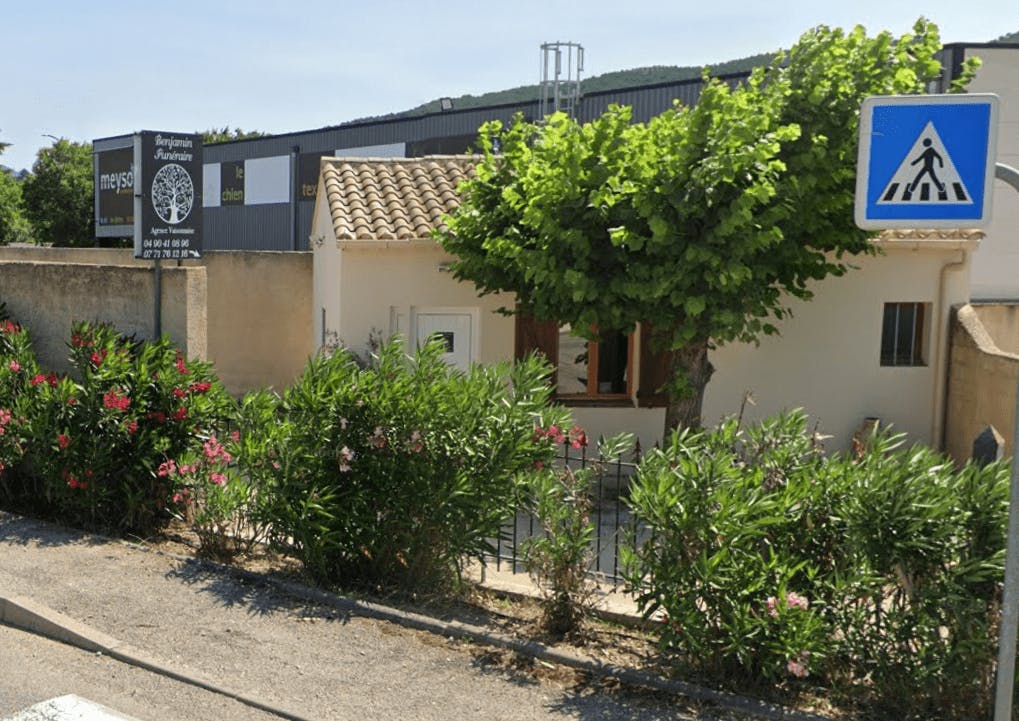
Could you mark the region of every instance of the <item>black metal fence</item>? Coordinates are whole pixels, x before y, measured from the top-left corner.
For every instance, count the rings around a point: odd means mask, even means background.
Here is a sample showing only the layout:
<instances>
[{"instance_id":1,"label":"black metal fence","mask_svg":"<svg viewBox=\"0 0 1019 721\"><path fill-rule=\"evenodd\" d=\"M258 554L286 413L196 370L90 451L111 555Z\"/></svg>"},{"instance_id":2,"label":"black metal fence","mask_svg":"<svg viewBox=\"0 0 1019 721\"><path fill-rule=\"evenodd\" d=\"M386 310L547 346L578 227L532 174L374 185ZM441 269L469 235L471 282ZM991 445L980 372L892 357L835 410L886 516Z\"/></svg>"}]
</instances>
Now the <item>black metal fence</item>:
<instances>
[{"instance_id":1,"label":"black metal fence","mask_svg":"<svg viewBox=\"0 0 1019 721\"><path fill-rule=\"evenodd\" d=\"M640 538L642 534L626 503L631 481L635 475L641 452L639 444L634 448L629 461L621 459L609 461L599 456L588 456L587 448L573 449L568 442L563 445L563 452L557 459L557 468L574 470L589 469L594 475L591 486L591 517L595 531L591 546L591 573L601 581L614 587L622 584L620 546L629 538ZM501 536L495 544L497 553L487 561L496 569L516 573L526 572L521 548L526 540L544 532L540 521L529 510L521 510L503 527Z\"/></svg>"}]
</instances>

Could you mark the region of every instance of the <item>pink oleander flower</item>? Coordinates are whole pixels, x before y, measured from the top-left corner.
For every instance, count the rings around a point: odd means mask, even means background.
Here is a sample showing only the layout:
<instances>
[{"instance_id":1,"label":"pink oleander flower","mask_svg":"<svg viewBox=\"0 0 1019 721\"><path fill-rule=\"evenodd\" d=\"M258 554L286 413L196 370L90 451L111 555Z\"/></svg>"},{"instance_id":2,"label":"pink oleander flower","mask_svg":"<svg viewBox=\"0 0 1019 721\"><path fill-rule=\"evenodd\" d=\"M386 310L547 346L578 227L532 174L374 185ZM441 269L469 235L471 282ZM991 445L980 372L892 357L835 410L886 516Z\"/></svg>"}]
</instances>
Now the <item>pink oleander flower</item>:
<instances>
[{"instance_id":1,"label":"pink oleander flower","mask_svg":"<svg viewBox=\"0 0 1019 721\"><path fill-rule=\"evenodd\" d=\"M810 675L807 666L809 655L809 651L804 650L797 654L797 656L788 660L787 665L787 670L790 675L799 678L804 678Z\"/></svg>"},{"instance_id":2,"label":"pink oleander flower","mask_svg":"<svg viewBox=\"0 0 1019 721\"><path fill-rule=\"evenodd\" d=\"M789 608L798 608L802 610L807 610L809 606L809 602L807 598L794 592L788 592L786 599L786 606Z\"/></svg>"},{"instance_id":3,"label":"pink oleander flower","mask_svg":"<svg viewBox=\"0 0 1019 721\"><path fill-rule=\"evenodd\" d=\"M70 437L64 434L58 434L57 440L60 449L63 450L69 446L71 441Z\"/></svg>"},{"instance_id":4,"label":"pink oleander flower","mask_svg":"<svg viewBox=\"0 0 1019 721\"><path fill-rule=\"evenodd\" d=\"M406 444L408 450L414 453L419 453L424 450L423 434L418 430L414 430L411 434L409 439Z\"/></svg>"},{"instance_id":5,"label":"pink oleander flower","mask_svg":"<svg viewBox=\"0 0 1019 721\"><path fill-rule=\"evenodd\" d=\"M780 604L780 599L773 596L767 598L766 603L768 616L775 617L779 616L780 608L806 610L809 608L809 601L805 596L789 591L785 598L784 604Z\"/></svg>"},{"instance_id":6,"label":"pink oleander flower","mask_svg":"<svg viewBox=\"0 0 1019 721\"><path fill-rule=\"evenodd\" d=\"M167 477L176 471L176 463L171 459L162 463L157 470L157 476L162 477Z\"/></svg>"},{"instance_id":7,"label":"pink oleander flower","mask_svg":"<svg viewBox=\"0 0 1019 721\"><path fill-rule=\"evenodd\" d=\"M340 459L338 464L340 472L349 472L352 468L350 463L355 457L355 452L344 445L339 452Z\"/></svg>"},{"instance_id":8,"label":"pink oleander flower","mask_svg":"<svg viewBox=\"0 0 1019 721\"><path fill-rule=\"evenodd\" d=\"M204 452L207 459L211 462L215 462L221 460L224 462L230 462L233 458L222 446L214 436L203 444Z\"/></svg>"},{"instance_id":9,"label":"pink oleander flower","mask_svg":"<svg viewBox=\"0 0 1019 721\"><path fill-rule=\"evenodd\" d=\"M8 365L8 368L13 372L20 372L21 368L20 364L15 360L11 360Z\"/></svg>"},{"instance_id":10,"label":"pink oleander flower","mask_svg":"<svg viewBox=\"0 0 1019 721\"><path fill-rule=\"evenodd\" d=\"M109 409L118 410L122 412L127 411L130 405L130 399L127 395L122 396L118 394L116 390L112 390L103 395L104 406Z\"/></svg>"},{"instance_id":11,"label":"pink oleander flower","mask_svg":"<svg viewBox=\"0 0 1019 721\"><path fill-rule=\"evenodd\" d=\"M210 475L210 481L217 485L225 485L227 479L224 473L212 472Z\"/></svg>"}]
</instances>

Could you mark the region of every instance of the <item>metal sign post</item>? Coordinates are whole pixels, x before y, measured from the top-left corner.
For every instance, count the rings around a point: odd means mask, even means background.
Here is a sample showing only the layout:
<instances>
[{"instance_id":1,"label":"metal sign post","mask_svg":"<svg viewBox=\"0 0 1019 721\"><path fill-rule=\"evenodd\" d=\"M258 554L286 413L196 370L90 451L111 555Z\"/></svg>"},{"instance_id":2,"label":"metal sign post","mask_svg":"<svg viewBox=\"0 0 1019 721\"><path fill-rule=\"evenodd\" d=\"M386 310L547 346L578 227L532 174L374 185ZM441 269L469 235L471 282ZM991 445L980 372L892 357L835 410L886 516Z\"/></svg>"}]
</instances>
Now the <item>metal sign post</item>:
<instances>
[{"instance_id":1,"label":"metal sign post","mask_svg":"<svg viewBox=\"0 0 1019 721\"><path fill-rule=\"evenodd\" d=\"M1017 631L1019 627L1019 454L1019 381L1017 381L1016 400L1014 419L1009 509L1003 598L999 631L999 643L996 682L994 721L1010 721L1013 704ZM1007 183L1019 193L1019 171L1003 164L997 164L995 169L997 178Z\"/></svg>"}]
</instances>

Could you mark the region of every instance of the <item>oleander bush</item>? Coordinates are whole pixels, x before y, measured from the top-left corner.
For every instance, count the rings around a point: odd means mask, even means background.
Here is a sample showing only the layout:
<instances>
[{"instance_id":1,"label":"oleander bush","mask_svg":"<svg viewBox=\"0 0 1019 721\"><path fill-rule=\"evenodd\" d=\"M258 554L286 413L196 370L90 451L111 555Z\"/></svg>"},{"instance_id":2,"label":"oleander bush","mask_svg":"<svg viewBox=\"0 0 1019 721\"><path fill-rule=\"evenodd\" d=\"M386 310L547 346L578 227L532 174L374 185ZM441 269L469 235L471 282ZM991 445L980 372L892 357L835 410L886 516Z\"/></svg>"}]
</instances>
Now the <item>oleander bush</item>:
<instances>
[{"instance_id":1,"label":"oleander bush","mask_svg":"<svg viewBox=\"0 0 1019 721\"><path fill-rule=\"evenodd\" d=\"M598 442L597 455L577 470L567 464L542 467L523 477L521 505L540 525L540 531L523 542L521 549L525 567L541 593L542 621L544 629L557 638L582 631L585 619L591 614L596 585L591 575L594 560L596 525L592 515L595 503L591 493L595 483L602 479L608 467L634 446L634 435L624 433ZM556 446L582 452L588 445L587 433L576 424L569 429L554 425L535 430L535 440L551 440Z\"/></svg>"},{"instance_id":2,"label":"oleander bush","mask_svg":"<svg viewBox=\"0 0 1019 721\"><path fill-rule=\"evenodd\" d=\"M442 342L431 342L408 357L399 338L384 345L365 368L347 351L317 355L277 403L263 395L246 401L249 429L241 437L262 439L241 451L242 466L260 489L262 519L271 529L271 539L294 550L319 580L357 585L435 591L456 581L466 561L489 551L503 521L513 513L519 476L554 457L554 443L535 439L534 425L561 422L563 411L549 409L548 367L537 359L460 371L444 363Z\"/></svg>"},{"instance_id":3,"label":"oleander bush","mask_svg":"<svg viewBox=\"0 0 1019 721\"><path fill-rule=\"evenodd\" d=\"M625 561L627 580L646 616L662 616L661 644L679 669L714 679L777 683L794 691L823 685L845 702L865 705L882 713L937 718L973 718L988 714L995 644L994 624L1003 572L1009 467L1001 463L956 469L949 458L922 447L906 447L901 436L880 432L852 454L824 454L803 413L794 411L748 429L732 419L710 431L677 431L663 448L646 453L631 492L631 509L651 534L645 543L632 545Z\"/></svg>"},{"instance_id":4,"label":"oleander bush","mask_svg":"<svg viewBox=\"0 0 1019 721\"><path fill-rule=\"evenodd\" d=\"M107 325L79 323L74 326L69 346L71 375L42 374L34 362L17 361L19 369L12 373L12 361L4 361L12 378L0 382L17 390L13 405L21 422L23 457L14 483L4 488L15 504L53 514L73 524L145 536L170 521L173 498L180 490L178 479L159 473L161 465L194 449L226 427L233 415L233 402L206 363L187 359L165 338L141 342L123 336Z\"/></svg>"},{"instance_id":5,"label":"oleander bush","mask_svg":"<svg viewBox=\"0 0 1019 721\"><path fill-rule=\"evenodd\" d=\"M0 302L0 501L10 496L12 486L21 469L26 443L25 433L26 419L23 415L22 399L29 384L28 379L36 376L38 368L32 348L28 330L12 321L8 316L4 304Z\"/></svg>"}]
</instances>

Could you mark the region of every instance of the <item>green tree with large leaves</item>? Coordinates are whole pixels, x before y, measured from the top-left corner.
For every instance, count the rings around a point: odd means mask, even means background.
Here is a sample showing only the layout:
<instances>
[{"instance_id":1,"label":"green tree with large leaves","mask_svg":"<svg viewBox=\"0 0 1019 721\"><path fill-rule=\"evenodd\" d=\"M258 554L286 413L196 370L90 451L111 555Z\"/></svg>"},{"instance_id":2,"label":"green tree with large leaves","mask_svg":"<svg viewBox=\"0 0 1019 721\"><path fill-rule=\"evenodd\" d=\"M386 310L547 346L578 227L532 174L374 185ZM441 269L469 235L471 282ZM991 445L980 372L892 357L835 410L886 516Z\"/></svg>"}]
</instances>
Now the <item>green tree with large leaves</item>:
<instances>
[{"instance_id":1,"label":"green tree with large leaves","mask_svg":"<svg viewBox=\"0 0 1019 721\"><path fill-rule=\"evenodd\" d=\"M37 242L60 246L90 246L94 244L94 192L92 148L90 143L78 143L62 138L53 142L51 147L40 149L30 175L22 182L22 193L25 212L35 230Z\"/></svg>"},{"instance_id":2,"label":"green tree with large leaves","mask_svg":"<svg viewBox=\"0 0 1019 721\"><path fill-rule=\"evenodd\" d=\"M559 320L592 340L648 323L668 368L666 428L699 425L704 391L713 371L708 355L715 345L777 333L776 321L788 316L790 298L810 299L812 282L847 271L847 255L875 252L867 234L854 226L853 213L859 107L868 95L923 93L940 75L938 27L920 18L912 33L896 38L886 31L870 38L861 26L847 32L822 26L805 33L796 45L736 87L707 77L697 106L678 106L646 123L633 124L629 108L615 107L590 123L580 124L559 113L533 125L518 118L508 129L494 121L481 128L476 176L461 187L462 203L438 238L457 259L451 266L456 278L473 281L482 292L513 292L520 312L544 321ZM956 89L963 87L976 68L966 65Z\"/></svg>"},{"instance_id":3,"label":"green tree with large leaves","mask_svg":"<svg viewBox=\"0 0 1019 721\"><path fill-rule=\"evenodd\" d=\"M21 183L9 174L0 169L0 246L15 243L31 242L32 237L31 226L23 213Z\"/></svg>"},{"instance_id":4,"label":"green tree with large leaves","mask_svg":"<svg viewBox=\"0 0 1019 721\"><path fill-rule=\"evenodd\" d=\"M4 170L0 168L0 246L18 242L27 242L31 240L31 227L24 215L22 205L21 184L17 179ZM0 156L10 144L0 141Z\"/></svg>"}]
</instances>

